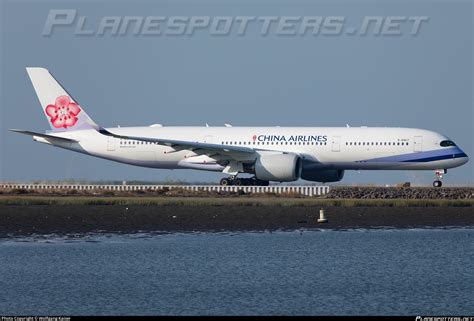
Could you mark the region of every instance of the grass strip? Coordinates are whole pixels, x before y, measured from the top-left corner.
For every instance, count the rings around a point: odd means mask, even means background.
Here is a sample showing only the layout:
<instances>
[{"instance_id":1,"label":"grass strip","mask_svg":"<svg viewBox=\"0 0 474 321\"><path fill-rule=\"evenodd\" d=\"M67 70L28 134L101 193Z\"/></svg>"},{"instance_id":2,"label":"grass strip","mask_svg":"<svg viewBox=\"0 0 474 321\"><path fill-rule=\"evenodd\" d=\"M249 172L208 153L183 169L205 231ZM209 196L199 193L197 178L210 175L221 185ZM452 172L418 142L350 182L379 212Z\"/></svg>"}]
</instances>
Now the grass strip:
<instances>
[{"instance_id":1,"label":"grass strip","mask_svg":"<svg viewBox=\"0 0 474 321\"><path fill-rule=\"evenodd\" d=\"M9 206L62 205L101 205L105 206L109 205L164 206L315 206L354 207L474 207L474 199L462 199L458 200L438 199L335 199L313 198L273 198L269 197L263 198L220 198L198 197L106 197L84 196L53 196L49 197L41 196L0 196L0 205Z\"/></svg>"}]
</instances>

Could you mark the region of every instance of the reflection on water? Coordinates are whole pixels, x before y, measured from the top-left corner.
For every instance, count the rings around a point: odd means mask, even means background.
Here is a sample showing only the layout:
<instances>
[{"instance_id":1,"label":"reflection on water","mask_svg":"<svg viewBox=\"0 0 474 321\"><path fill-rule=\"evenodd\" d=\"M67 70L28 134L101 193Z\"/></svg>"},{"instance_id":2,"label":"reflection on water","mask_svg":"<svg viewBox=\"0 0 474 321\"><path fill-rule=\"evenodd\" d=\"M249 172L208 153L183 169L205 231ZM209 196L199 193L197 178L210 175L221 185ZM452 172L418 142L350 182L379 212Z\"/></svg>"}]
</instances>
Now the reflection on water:
<instances>
[{"instance_id":1,"label":"reflection on water","mask_svg":"<svg viewBox=\"0 0 474 321\"><path fill-rule=\"evenodd\" d=\"M474 294L474 229L469 228L399 230L395 229L327 230L302 230L286 232L204 233L139 233L123 235L96 233L85 235L50 235L0 239L0 283L1 289L0 314L280 314L349 314L472 315L474 311L472 301Z\"/></svg>"}]
</instances>

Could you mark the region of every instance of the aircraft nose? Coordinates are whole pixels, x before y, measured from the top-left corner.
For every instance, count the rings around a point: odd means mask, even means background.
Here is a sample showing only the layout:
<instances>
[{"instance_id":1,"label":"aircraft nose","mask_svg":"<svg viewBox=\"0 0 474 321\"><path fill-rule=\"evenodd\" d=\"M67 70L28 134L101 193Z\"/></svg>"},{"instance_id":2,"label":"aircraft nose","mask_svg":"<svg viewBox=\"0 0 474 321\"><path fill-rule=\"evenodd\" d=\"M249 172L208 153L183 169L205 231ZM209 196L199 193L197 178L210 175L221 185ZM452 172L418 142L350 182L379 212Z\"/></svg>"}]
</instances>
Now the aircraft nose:
<instances>
[{"instance_id":1,"label":"aircraft nose","mask_svg":"<svg viewBox=\"0 0 474 321\"><path fill-rule=\"evenodd\" d=\"M467 154L463 151L461 149L462 154L461 158L462 160L462 164L466 164L469 160L469 158Z\"/></svg>"}]
</instances>

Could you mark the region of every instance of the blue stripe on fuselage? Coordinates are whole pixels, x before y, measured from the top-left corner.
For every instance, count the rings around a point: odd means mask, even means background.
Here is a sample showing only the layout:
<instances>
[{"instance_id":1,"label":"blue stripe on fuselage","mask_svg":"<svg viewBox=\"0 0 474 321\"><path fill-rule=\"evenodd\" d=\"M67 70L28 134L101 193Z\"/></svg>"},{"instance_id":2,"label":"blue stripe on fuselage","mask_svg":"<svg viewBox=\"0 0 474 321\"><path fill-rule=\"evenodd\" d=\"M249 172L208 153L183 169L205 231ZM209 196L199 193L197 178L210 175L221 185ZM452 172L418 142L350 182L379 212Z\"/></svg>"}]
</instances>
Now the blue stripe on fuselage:
<instances>
[{"instance_id":1,"label":"blue stripe on fuselage","mask_svg":"<svg viewBox=\"0 0 474 321\"><path fill-rule=\"evenodd\" d=\"M441 160L448 159L452 159L466 157L468 156L466 154L462 152L462 153L453 154L445 155L430 157L423 158L411 160L403 161L406 162L428 162Z\"/></svg>"},{"instance_id":2,"label":"blue stripe on fuselage","mask_svg":"<svg viewBox=\"0 0 474 321\"><path fill-rule=\"evenodd\" d=\"M383 157L370 159L361 161L362 162L427 162L465 157L467 156L462 150L457 147L447 148L421 152L414 152L412 153Z\"/></svg>"}]
</instances>

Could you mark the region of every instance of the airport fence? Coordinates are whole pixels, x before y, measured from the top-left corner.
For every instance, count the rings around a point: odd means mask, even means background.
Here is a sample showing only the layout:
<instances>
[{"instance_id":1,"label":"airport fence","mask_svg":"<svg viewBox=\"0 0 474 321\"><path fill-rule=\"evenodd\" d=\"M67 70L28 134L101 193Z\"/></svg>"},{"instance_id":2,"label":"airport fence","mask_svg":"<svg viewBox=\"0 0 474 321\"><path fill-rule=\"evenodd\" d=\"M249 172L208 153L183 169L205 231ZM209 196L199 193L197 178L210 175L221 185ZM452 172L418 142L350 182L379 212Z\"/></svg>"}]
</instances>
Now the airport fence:
<instances>
[{"instance_id":1,"label":"airport fence","mask_svg":"<svg viewBox=\"0 0 474 321\"><path fill-rule=\"evenodd\" d=\"M294 193L309 196L321 196L329 193L329 186L231 186L209 185L96 185L74 184L1 184L0 188L5 189L45 190L81 190L114 191L136 191L140 190L144 191L148 190L179 189L188 191L227 192L235 192L242 191L246 193L273 193L277 194L288 193Z\"/></svg>"}]
</instances>

